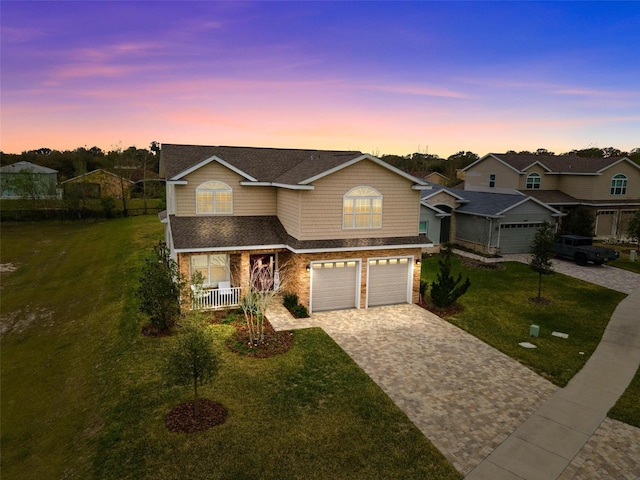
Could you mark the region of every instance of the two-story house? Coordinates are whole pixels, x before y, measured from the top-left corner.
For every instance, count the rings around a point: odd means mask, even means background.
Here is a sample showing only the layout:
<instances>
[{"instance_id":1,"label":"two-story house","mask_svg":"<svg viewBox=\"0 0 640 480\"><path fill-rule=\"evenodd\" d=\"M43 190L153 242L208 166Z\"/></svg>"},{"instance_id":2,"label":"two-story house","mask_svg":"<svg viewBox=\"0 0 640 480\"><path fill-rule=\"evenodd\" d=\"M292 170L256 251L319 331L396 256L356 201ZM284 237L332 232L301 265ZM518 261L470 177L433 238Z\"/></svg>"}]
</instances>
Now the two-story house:
<instances>
[{"instance_id":1,"label":"two-story house","mask_svg":"<svg viewBox=\"0 0 640 480\"><path fill-rule=\"evenodd\" d=\"M167 180L167 212L160 217L165 224L166 241L183 274L189 279L197 271L203 275L211 306L215 308L220 288L230 286L235 299L250 280L250 272L257 266L274 272L275 281L282 283L284 290L295 292L310 312L335 309L359 308L398 303L411 303L418 300L421 250L433 245L427 236L419 235L420 191L430 188L425 181L415 178L372 156L355 151L332 151L163 144L161 152L161 172Z\"/></svg>"},{"instance_id":2,"label":"two-story house","mask_svg":"<svg viewBox=\"0 0 640 480\"><path fill-rule=\"evenodd\" d=\"M465 190L504 193L512 193L517 190L565 213L579 206L587 207L594 212L596 220L594 234L599 237L620 236L624 235L627 221L640 207L640 166L626 157L592 158L573 156L518 154L501 154L489 153L465 168Z\"/></svg>"}]
</instances>

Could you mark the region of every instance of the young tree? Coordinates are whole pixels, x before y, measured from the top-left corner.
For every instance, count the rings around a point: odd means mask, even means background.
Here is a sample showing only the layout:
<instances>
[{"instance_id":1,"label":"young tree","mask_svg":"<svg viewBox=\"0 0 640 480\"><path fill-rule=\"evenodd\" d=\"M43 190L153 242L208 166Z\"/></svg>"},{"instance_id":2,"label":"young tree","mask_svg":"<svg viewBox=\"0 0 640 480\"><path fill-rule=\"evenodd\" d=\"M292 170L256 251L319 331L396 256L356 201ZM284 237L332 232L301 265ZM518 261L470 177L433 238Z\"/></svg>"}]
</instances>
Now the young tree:
<instances>
[{"instance_id":1,"label":"young tree","mask_svg":"<svg viewBox=\"0 0 640 480\"><path fill-rule=\"evenodd\" d=\"M431 299L435 307L440 308L446 308L452 305L467 291L471 284L468 276L463 283L461 272L456 279L451 274L451 252L449 248L444 251L444 259L439 261L440 270L437 276L437 281L433 282L431 286Z\"/></svg>"},{"instance_id":2,"label":"young tree","mask_svg":"<svg viewBox=\"0 0 640 480\"><path fill-rule=\"evenodd\" d=\"M196 418L199 414L199 402L198 387L212 380L217 376L219 369L219 360L212 346L212 341L203 326L203 321L198 312L191 312L188 319L183 326L184 332L180 334L174 347L168 354L164 368L165 379L170 383L176 385L193 385L194 400L193 413Z\"/></svg>"},{"instance_id":3,"label":"young tree","mask_svg":"<svg viewBox=\"0 0 640 480\"><path fill-rule=\"evenodd\" d=\"M249 342L251 346L256 346L264 341L264 319L266 311L283 289L284 285L280 283L280 276L278 272L256 262L251 268L249 280L249 284L243 288L244 294L240 301L240 305L243 311L247 324L249 335Z\"/></svg>"},{"instance_id":4,"label":"young tree","mask_svg":"<svg viewBox=\"0 0 640 480\"><path fill-rule=\"evenodd\" d=\"M554 255L554 246L555 236L553 227L549 222L545 222L537 230L534 238L532 247L530 265L533 270L539 273L538 292L538 300L541 300L541 283L542 275L551 274L553 270L551 260Z\"/></svg>"},{"instance_id":5,"label":"young tree","mask_svg":"<svg viewBox=\"0 0 640 480\"><path fill-rule=\"evenodd\" d=\"M151 323L160 331L167 331L181 313L180 296L185 284L177 264L170 256L169 248L162 241L153 248L153 252L144 259L137 296L140 302L139 310L149 316Z\"/></svg>"}]
</instances>

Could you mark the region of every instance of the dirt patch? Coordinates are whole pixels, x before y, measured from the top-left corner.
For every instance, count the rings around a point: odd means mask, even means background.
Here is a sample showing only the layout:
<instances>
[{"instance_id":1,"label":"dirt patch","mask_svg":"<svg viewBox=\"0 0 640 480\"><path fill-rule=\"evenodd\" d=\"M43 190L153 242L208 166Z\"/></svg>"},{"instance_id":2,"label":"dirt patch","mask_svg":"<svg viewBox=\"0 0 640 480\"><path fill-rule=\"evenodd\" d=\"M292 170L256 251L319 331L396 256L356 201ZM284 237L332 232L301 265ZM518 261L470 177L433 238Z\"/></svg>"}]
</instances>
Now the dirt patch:
<instances>
[{"instance_id":1,"label":"dirt patch","mask_svg":"<svg viewBox=\"0 0 640 480\"><path fill-rule=\"evenodd\" d=\"M550 300L543 297L537 298L539 297L531 297L527 300L532 303L542 305L548 305L552 302Z\"/></svg>"},{"instance_id":2,"label":"dirt patch","mask_svg":"<svg viewBox=\"0 0 640 480\"><path fill-rule=\"evenodd\" d=\"M0 264L0 273L10 273L15 271L18 267L11 263L6 263L4 264Z\"/></svg>"},{"instance_id":3,"label":"dirt patch","mask_svg":"<svg viewBox=\"0 0 640 480\"><path fill-rule=\"evenodd\" d=\"M178 433L192 433L201 432L218 425L225 423L227 416L227 409L222 404L206 399L199 399L199 415L194 417L193 400L183 403L175 407L168 412L165 417L165 424L168 430Z\"/></svg>"},{"instance_id":4,"label":"dirt patch","mask_svg":"<svg viewBox=\"0 0 640 480\"><path fill-rule=\"evenodd\" d=\"M54 312L45 308L38 308L34 309L23 309L12 312L6 315L0 316L0 335L15 333L20 333L32 326L40 328L53 326L53 318Z\"/></svg>"}]
</instances>

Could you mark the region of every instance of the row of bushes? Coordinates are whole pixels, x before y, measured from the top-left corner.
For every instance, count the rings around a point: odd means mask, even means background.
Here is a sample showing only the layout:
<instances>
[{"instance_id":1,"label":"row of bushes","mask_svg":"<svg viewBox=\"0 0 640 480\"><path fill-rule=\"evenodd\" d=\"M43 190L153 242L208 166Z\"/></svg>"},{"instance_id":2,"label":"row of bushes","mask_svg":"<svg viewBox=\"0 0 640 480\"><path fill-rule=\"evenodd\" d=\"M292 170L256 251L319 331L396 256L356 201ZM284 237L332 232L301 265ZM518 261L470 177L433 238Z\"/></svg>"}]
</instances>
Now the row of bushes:
<instances>
[{"instance_id":1,"label":"row of bushes","mask_svg":"<svg viewBox=\"0 0 640 480\"><path fill-rule=\"evenodd\" d=\"M296 318L305 318L309 317L308 309L303 305L299 304L299 302L297 294L290 292L283 294L283 304L292 315Z\"/></svg>"}]
</instances>

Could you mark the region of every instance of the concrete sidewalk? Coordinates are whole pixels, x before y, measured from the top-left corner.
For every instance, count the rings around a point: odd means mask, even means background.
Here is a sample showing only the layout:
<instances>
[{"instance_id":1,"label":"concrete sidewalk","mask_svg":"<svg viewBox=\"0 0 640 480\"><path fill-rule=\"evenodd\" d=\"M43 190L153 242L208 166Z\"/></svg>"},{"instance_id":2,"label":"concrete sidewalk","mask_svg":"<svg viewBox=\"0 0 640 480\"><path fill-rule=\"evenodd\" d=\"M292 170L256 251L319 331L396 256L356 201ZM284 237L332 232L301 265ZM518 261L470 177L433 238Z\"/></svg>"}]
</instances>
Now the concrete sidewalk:
<instances>
[{"instance_id":1,"label":"concrete sidewalk","mask_svg":"<svg viewBox=\"0 0 640 480\"><path fill-rule=\"evenodd\" d=\"M583 368L565 387L554 394L481 463L465 477L471 480L548 480L576 478L576 468L568 468L576 456L604 421L609 410L628 386L640 364L640 290L636 290L618 305L596 350ZM640 465L635 465L620 478L640 478ZM613 478L606 471L603 476L592 476L589 478Z\"/></svg>"}]
</instances>

